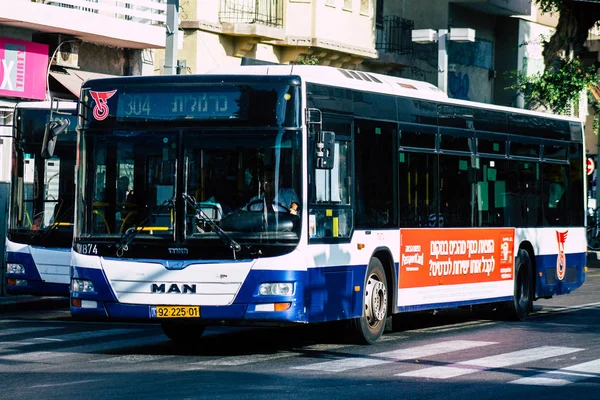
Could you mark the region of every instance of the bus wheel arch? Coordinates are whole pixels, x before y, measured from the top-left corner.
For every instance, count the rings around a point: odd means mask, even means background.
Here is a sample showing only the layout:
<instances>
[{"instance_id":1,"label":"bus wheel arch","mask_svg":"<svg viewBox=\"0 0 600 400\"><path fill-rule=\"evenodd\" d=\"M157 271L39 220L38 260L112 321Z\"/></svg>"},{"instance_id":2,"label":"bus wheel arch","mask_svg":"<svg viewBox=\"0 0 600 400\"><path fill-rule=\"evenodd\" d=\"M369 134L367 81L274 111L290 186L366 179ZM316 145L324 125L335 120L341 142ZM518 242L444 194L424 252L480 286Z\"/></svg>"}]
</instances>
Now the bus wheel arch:
<instances>
[{"instance_id":1,"label":"bus wheel arch","mask_svg":"<svg viewBox=\"0 0 600 400\"><path fill-rule=\"evenodd\" d=\"M387 318L390 314L390 299L394 296L391 296L389 291L391 278L391 268L389 259L386 257L385 252L377 252L371 258L367 267L364 285L362 307L363 307L362 316L351 321L351 326L355 335L356 342L363 344L373 344L380 338L384 331L386 326Z\"/></svg>"},{"instance_id":2,"label":"bus wheel arch","mask_svg":"<svg viewBox=\"0 0 600 400\"><path fill-rule=\"evenodd\" d=\"M506 305L505 311L507 319L521 321L527 319L529 314L532 310L533 306L533 301L535 293L534 274L533 275L534 266L530 252L526 248L526 246L521 246L518 251L515 258L514 279L514 290L513 297Z\"/></svg>"}]
</instances>

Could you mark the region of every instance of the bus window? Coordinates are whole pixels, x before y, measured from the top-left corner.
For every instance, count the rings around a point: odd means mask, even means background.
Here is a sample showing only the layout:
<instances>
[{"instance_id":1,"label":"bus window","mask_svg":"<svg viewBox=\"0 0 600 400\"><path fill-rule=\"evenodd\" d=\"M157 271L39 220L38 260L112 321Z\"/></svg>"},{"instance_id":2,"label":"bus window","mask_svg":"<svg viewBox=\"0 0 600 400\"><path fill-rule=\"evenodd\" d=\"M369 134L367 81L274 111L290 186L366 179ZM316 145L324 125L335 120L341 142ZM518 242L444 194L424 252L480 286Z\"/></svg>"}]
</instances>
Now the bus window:
<instances>
[{"instance_id":1,"label":"bus window","mask_svg":"<svg viewBox=\"0 0 600 400\"><path fill-rule=\"evenodd\" d=\"M399 157L399 191L400 227L415 227L444 226L444 222L438 219L437 206L436 186L437 156L433 154L416 153L408 152L400 152Z\"/></svg>"},{"instance_id":2,"label":"bus window","mask_svg":"<svg viewBox=\"0 0 600 400\"><path fill-rule=\"evenodd\" d=\"M357 198L356 203L356 223L357 227L368 229L397 227L397 206L395 192L397 190L395 165L397 144L397 128L396 124L379 121L361 120L355 120L355 177Z\"/></svg>"},{"instance_id":3,"label":"bus window","mask_svg":"<svg viewBox=\"0 0 600 400\"><path fill-rule=\"evenodd\" d=\"M475 169L477 185L477 200L476 204L477 208L476 220L474 226L485 227L496 227L505 226L506 202L506 196L508 176L508 160L491 159L481 158L479 161L480 168Z\"/></svg>"},{"instance_id":4,"label":"bus window","mask_svg":"<svg viewBox=\"0 0 600 400\"><path fill-rule=\"evenodd\" d=\"M507 198L510 217L509 224L518 227L531 226L542 223L542 206L540 182L541 182L541 164L537 162L512 160L510 163L510 176L513 178L509 181Z\"/></svg>"},{"instance_id":5,"label":"bus window","mask_svg":"<svg viewBox=\"0 0 600 400\"><path fill-rule=\"evenodd\" d=\"M444 221L446 227L468 227L473 226L475 220L473 213L476 196L476 187L474 178L471 176L474 170L471 166L471 157L467 156L444 155L440 155L439 162L439 190L440 216Z\"/></svg>"},{"instance_id":6,"label":"bus window","mask_svg":"<svg viewBox=\"0 0 600 400\"><path fill-rule=\"evenodd\" d=\"M542 174L543 179L542 186L543 184L544 225L549 226L565 226L568 222L568 177L568 166L561 164L544 164Z\"/></svg>"},{"instance_id":7,"label":"bus window","mask_svg":"<svg viewBox=\"0 0 600 400\"><path fill-rule=\"evenodd\" d=\"M317 202L309 211L309 233L311 238L349 238L352 231L353 222L351 202L351 181L352 164L351 159L351 141L335 142L334 166L331 170L315 169L315 181L313 203Z\"/></svg>"}]
</instances>

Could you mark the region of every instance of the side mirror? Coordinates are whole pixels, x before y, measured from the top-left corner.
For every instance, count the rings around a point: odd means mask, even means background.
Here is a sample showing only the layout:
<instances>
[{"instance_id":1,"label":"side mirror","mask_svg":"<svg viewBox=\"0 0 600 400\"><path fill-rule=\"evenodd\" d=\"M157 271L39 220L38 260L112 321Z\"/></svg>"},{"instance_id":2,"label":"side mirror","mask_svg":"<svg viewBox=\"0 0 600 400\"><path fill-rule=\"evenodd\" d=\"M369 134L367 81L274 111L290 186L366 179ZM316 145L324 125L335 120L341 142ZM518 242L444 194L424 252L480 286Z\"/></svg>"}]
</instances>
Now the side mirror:
<instances>
[{"instance_id":1,"label":"side mirror","mask_svg":"<svg viewBox=\"0 0 600 400\"><path fill-rule=\"evenodd\" d=\"M330 131L324 131L317 134L316 149L316 169L333 169L334 165L335 133Z\"/></svg>"},{"instance_id":2,"label":"side mirror","mask_svg":"<svg viewBox=\"0 0 600 400\"><path fill-rule=\"evenodd\" d=\"M50 121L46 126L42 145L41 156L44 159L48 159L53 156L57 138L57 136L65 131L70 124L69 120L65 118L65 119Z\"/></svg>"}]
</instances>

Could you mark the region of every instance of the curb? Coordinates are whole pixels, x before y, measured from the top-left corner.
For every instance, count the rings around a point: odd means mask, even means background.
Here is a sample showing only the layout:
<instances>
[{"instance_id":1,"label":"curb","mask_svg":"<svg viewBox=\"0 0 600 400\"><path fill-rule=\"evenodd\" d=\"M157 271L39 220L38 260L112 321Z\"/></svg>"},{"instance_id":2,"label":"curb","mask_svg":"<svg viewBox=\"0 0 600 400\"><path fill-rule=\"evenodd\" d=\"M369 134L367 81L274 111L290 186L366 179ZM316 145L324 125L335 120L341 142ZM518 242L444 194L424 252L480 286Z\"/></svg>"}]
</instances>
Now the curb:
<instances>
[{"instance_id":1,"label":"curb","mask_svg":"<svg viewBox=\"0 0 600 400\"><path fill-rule=\"evenodd\" d=\"M586 263L589 269L590 268L600 268L600 252L588 250Z\"/></svg>"}]
</instances>

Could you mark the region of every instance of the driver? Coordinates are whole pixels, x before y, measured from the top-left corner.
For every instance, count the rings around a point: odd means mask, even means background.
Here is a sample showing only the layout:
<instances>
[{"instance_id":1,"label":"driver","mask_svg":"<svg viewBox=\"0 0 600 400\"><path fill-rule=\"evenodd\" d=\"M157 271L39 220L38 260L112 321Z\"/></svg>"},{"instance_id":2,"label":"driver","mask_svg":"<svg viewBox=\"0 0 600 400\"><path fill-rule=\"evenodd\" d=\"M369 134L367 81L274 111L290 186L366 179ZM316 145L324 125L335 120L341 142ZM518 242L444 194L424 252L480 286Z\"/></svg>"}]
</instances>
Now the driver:
<instances>
[{"instance_id":1,"label":"driver","mask_svg":"<svg viewBox=\"0 0 600 400\"><path fill-rule=\"evenodd\" d=\"M265 170L264 178L261 182L262 189L261 194L250 199L250 200L245 208L249 211L262 211L266 205L268 211L269 211L268 207L271 207L273 211L284 212L288 212L293 215L298 215L299 201L298 197L294 189L283 187L280 183L278 192L275 194L275 187L274 172L272 168L268 167Z\"/></svg>"}]
</instances>

